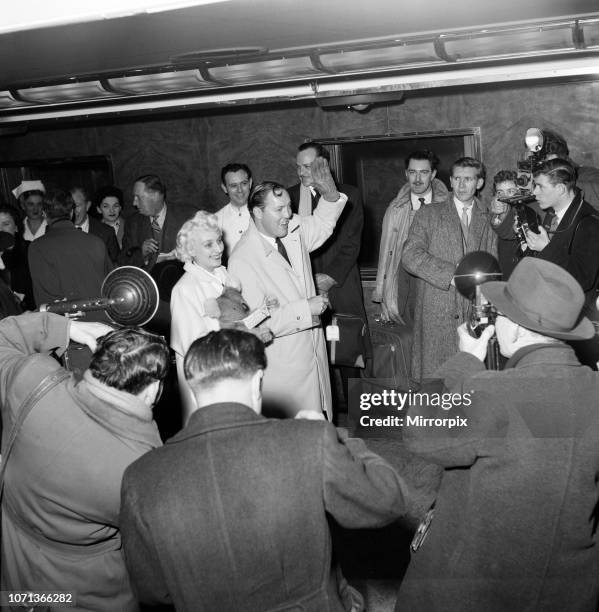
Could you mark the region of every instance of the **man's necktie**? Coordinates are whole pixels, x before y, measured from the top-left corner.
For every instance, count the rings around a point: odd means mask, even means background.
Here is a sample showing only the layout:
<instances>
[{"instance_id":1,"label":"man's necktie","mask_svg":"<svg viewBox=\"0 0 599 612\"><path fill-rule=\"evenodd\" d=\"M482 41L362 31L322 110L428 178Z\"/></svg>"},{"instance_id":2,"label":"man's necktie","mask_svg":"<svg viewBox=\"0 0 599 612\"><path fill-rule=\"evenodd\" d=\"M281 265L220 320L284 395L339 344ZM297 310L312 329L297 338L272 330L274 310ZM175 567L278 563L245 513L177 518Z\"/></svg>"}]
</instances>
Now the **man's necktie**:
<instances>
[{"instance_id":1,"label":"man's necktie","mask_svg":"<svg viewBox=\"0 0 599 612\"><path fill-rule=\"evenodd\" d=\"M418 204L416 204L413 200L412 203L412 210L415 211L421 209L425 202L425 199L423 198L417 198L418 200Z\"/></svg>"},{"instance_id":2,"label":"man's necktie","mask_svg":"<svg viewBox=\"0 0 599 612\"><path fill-rule=\"evenodd\" d=\"M276 243L278 252L282 255L289 264L291 267L291 263L289 258L285 247L280 238L276 237Z\"/></svg>"},{"instance_id":3,"label":"man's necktie","mask_svg":"<svg viewBox=\"0 0 599 612\"><path fill-rule=\"evenodd\" d=\"M153 236L153 238L158 242L159 248L161 244L162 233L162 229L159 224L158 222L158 218L159 217L155 216L151 218L151 224Z\"/></svg>"},{"instance_id":4,"label":"man's necktie","mask_svg":"<svg viewBox=\"0 0 599 612\"><path fill-rule=\"evenodd\" d=\"M159 224L157 215L156 216L151 217L151 222L152 238L158 243L158 248L155 252L148 256L144 262L147 267L152 268L156 262L159 253L161 249L162 235L162 229Z\"/></svg>"},{"instance_id":5,"label":"man's necktie","mask_svg":"<svg viewBox=\"0 0 599 612\"><path fill-rule=\"evenodd\" d=\"M460 219L465 239L468 237L469 229L469 224L468 213L469 207L465 206L463 206L462 214Z\"/></svg>"},{"instance_id":6,"label":"man's necktie","mask_svg":"<svg viewBox=\"0 0 599 612\"><path fill-rule=\"evenodd\" d=\"M559 224L557 216L555 213L554 209L550 207L546 211L543 221L543 225L546 230L549 234L554 234L556 229ZM550 239L553 236L549 236Z\"/></svg>"}]
</instances>

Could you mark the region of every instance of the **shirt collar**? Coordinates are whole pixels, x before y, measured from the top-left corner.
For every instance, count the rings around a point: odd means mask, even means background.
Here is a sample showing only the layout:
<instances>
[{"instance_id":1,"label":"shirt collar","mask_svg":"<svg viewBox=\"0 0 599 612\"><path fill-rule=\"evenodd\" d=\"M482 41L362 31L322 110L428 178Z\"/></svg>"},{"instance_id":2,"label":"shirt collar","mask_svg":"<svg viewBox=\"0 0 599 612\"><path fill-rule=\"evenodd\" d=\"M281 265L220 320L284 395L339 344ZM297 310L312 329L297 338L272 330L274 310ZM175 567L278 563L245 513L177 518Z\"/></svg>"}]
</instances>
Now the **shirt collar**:
<instances>
[{"instance_id":1,"label":"shirt collar","mask_svg":"<svg viewBox=\"0 0 599 612\"><path fill-rule=\"evenodd\" d=\"M155 216L157 222L160 226L162 228L164 224L166 216L167 209L166 202L157 216Z\"/></svg>"},{"instance_id":2,"label":"shirt collar","mask_svg":"<svg viewBox=\"0 0 599 612\"><path fill-rule=\"evenodd\" d=\"M430 204L432 201L432 189L431 189L425 194L421 195L415 194L411 191L411 203L417 206L420 204L420 199L424 199L424 204Z\"/></svg>"},{"instance_id":3,"label":"shirt collar","mask_svg":"<svg viewBox=\"0 0 599 612\"><path fill-rule=\"evenodd\" d=\"M264 234L258 230L258 232L273 248L278 250L277 247L276 239L270 236L268 236Z\"/></svg>"},{"instance_id":4,"label":"shirt collar","mask_svg":"<svg viewBox=\"0 0 599 612\"><path fill-rule=\"evenodd\" d=\"M47 227L47 220L44 218L41 224L37 231L38 232L33 233L30 228L29 223L27 217L24 222L24 227L23 236L24 240L28 241L32 241L41 236L44 235Z\"/></svg>"},{"instance_id":5,"label":"shirt collar","mask_svg":"<svg viewBox=\"0 0 599 612\"><path fill-rule=\"evenodd\" d=\"M79 228L86 233L89 233L89 225L90 227L89 215L87 215L84 222L81 224L75 227Z\"/></svg>"}]
</instances>

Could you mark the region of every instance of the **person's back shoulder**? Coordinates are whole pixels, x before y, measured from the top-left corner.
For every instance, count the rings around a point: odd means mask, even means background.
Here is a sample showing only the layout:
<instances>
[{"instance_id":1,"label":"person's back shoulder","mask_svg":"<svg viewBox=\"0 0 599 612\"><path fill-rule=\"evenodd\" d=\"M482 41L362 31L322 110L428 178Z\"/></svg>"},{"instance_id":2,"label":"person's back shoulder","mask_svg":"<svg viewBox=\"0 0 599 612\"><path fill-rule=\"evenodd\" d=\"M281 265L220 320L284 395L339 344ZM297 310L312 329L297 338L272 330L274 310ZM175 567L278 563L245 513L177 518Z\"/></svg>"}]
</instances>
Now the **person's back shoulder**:
<instances>
[{"instance_id":1,"label":"person's back shoulder","mask_svg":"<svg viewBox=\"0 0 599 612\"><path fill-rule=\"evenodd\" d=\"M321 449L324 445L325 430L333 425L326 422L301 419L271 419L263 418L257 423L253 422L250 428L242 427L223 428L227 435L227 443L235 449L235 454L220 457L230 467L237 461L243 461L246 471L263 474L266 465L272 472L271 476L284 474L288 469L290 477L296 472L294 466L301 465L304 475L311 474L319 483L323 466ZM166 492L176 490L196 482L193 475L196 470L204 469L208 464L211 453L205 445L206 435L196 435L184 429L160 447L156 448L141 456L126 469L123 480L123 487L133 491L137 499L148 507L156 502L157 498ZM279 458L276 466L271 463L272 456ZM217 475L224 465L218 461ZM252 457L249 463L244 457ZM189 469L182 470L182 465ZM257 448L262 450L256 454Z\"/></svg>"}]
</instances>

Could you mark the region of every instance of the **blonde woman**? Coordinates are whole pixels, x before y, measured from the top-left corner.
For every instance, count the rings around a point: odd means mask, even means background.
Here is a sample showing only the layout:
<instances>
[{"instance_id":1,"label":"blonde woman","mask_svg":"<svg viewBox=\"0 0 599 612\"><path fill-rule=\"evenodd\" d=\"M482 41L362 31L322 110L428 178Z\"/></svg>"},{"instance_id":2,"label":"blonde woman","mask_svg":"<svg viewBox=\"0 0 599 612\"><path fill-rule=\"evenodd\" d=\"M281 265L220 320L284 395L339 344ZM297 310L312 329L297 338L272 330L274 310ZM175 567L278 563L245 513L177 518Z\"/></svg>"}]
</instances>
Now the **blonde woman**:
<instances>
[{"instance_id":1,"label":"blonde woman","mask_svg":"<svg viewBox=\"0 0 599 612\"><path fill-rule=\"evenodd\" d=\"M190 346L195 339L220 328L218 320L209 315L206 309L207 303L221 295L226 285L238 286L228 275L225 267L220 264L224 247L217 217L205 211L199 211L192 218L185 222L177 234L176 245L176 257L184 263L184 274L173 288L170 305L171 309L171 347L175 351L178 380L183 403L184 423L190 414L191 398L183 372L183 359Z\"/></svg>"}]
</instances>

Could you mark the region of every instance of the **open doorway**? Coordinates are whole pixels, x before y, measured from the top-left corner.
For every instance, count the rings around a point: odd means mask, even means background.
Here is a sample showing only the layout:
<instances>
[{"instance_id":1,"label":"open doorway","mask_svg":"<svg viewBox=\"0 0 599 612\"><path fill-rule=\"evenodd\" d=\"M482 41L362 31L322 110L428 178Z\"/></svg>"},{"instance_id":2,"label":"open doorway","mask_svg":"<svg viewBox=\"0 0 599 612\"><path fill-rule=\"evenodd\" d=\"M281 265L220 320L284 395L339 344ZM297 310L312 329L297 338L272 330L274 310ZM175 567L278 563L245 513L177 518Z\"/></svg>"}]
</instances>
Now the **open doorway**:
<instances>
[{"instance_id":1,"label":"open doorway","mask_svg":"<svg viewBox=\"0 0 599 612\"><path fill-rule=\"evenodd\" d=\"M382 221L386 208L406 181L404 160L412 151L426 149L433 150L440 160L437 176L449 189L449 175L452 163L457 159L465 155L481 159L480 128L466 128L439 132L423 132L354 138L328 139L317 139L331 151L331 165L339 182L354 185L360 190L364 204L364 226L359 263L363 280L373 280L376 275Z\"/></svg>"}]
</instances>

